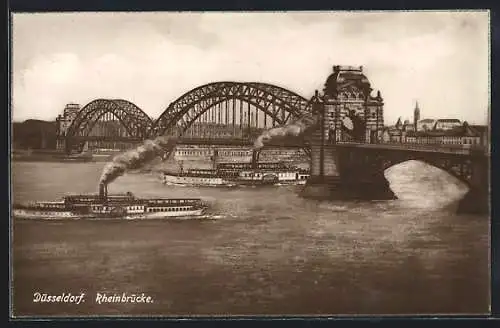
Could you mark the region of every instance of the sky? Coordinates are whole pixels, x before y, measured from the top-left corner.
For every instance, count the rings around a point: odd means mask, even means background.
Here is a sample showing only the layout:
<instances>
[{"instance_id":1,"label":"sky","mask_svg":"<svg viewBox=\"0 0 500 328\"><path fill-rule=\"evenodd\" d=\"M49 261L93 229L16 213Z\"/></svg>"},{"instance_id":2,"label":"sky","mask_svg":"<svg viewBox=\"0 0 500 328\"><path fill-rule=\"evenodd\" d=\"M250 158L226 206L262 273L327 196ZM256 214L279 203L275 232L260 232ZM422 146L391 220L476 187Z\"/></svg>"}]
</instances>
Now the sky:
<instances>
[{"instance_id":1,"label":"sky","mask_svg":"<svg viewBox=\"0 0 500 328\"><path fill-rule=\"evenodd\" d=\"M167 106L187 91L204 84L217 81L264 82L284 87L309 99L316 89L321 90L334 65L362 66L374 90L380 90L384 101L384 118L387 125L394 124L399 117L412 120L413 110L418 99L422 118L457 118L473 124L487 124L489 120L489 15L487 11L456 12L319 12L241 13L67 13L12 14L12 119L19 122L28 119L54 120L68 102L84 105L97 98L119 98L131 101L153 118L160 116Z\"/></svg>"}]
</instances>

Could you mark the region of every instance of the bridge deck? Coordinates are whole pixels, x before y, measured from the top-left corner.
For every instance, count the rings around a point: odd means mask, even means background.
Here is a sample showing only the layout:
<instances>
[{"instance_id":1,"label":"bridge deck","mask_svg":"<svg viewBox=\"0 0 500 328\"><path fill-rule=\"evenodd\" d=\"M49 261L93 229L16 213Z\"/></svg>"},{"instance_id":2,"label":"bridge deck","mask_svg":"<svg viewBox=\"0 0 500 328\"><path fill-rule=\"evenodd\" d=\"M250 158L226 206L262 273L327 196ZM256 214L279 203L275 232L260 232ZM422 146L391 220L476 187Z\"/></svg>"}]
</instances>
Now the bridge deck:
<instances>
[{"instance_id":1,"label":"bridge deck","mask_svg":"<svg viewBox=\"0 0 500 328\"><path fill-rule=\"evenodd\" d=\"M383 143L373 144L349 142L341 142L339 143L326 145L326 147L331 147L360 148L377 150L394 150L418 152L426 152L463 155L476 155L489 156L488 150L485 146L469 145L450 145L410 144ZM185 138L180 137L177 144L188 145L208 145L231 146L244 146L249 147L253 146L253 141L245 138L193 138L191 137ZM280 139L266 143L266 147L301 148L308 148L311 146L306 141L297 139ZM116 138L87 136L89 137L72 137L76 141L104 141L141 142L142 140L135 138L120 137Z\"/></svg>"},{"instance_id":2,"label":"bridge deck","mask_svg":"<svg viewBox=\"0 0 500 328\"><path fill-rule=\"evenodd\" d=\"M372 149L387 150L394 150L407 151L440 153L451 154L467 155L478 154L489 156L489 153L486 148L481 146L465 145L441 145L419 144L391 144L387 143L375 144L370 144L345 142L344 142L329 146L343 147Z\"/></svg>"}]
</instances>

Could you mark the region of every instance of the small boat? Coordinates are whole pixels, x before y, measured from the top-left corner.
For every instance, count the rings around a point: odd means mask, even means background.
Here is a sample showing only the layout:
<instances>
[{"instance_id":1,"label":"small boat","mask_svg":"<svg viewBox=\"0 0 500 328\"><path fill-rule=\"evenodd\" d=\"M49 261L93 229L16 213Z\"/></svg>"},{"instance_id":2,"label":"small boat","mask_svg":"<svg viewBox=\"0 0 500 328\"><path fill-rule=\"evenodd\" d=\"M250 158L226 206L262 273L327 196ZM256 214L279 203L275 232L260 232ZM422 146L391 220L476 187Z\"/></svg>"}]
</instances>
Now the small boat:
<instances>
[{"instance_id":1,"label":"small boat","mask_svg":"<svg viewBox=\"0 0 500 328\"><path fill-rule=\"evenodd\" d=\"M14 217L27 219L34 218L58 219L69 218L113 218L136 219L187 217L197 217L203 215L207 208L201 199L195 198L137 198L130 192L123 194L107 194L107 189L105 185L101 185L99 194L91 194L87 195L81 194L64 196L62 200L54 201L36 202L28 204L14 204L12 211Z\"/></svg>"}]
</instances>

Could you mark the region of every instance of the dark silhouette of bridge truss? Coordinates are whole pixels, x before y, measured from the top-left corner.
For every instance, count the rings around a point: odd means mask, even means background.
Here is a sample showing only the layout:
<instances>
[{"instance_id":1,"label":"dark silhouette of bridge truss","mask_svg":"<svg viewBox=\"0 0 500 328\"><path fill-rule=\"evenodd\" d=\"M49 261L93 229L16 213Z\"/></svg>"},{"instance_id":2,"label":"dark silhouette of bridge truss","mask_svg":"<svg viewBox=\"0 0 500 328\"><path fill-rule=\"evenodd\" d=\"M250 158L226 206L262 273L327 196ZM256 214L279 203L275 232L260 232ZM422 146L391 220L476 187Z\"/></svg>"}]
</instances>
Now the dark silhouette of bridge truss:
<instances>
[{"instance_id":1,"label":"dark silhouette of bridge truss","mask_svg":"<svg viewBox=\"0 0 500 328\"><path fill-rule=\"evenodd\" d=\"M282 125L300 117L305 113L310 111L311 106L308 100L295 93L280 87L269 84L252 82L247 83L237 82L215 82L198 87L186 93L170 104L157 120L153 121L146 113L137 106L129 101L118 99L97 99L84 106L73 121L66 134L66 139L83 140L103 140L136 141L163 135L171 135L198 138L220 138L222 130L225 138L232 138L253 139L260 130L277 125ZM96 126L103 125L110 126L110 121L121 125L126 129L119 133L95 132Z\"/></svg>"},{"instance_id":2,"label":"dark silhouette of bridge truss","mask_svg":"<svg viewBox=\"0 0 500 328\"><path fill-rule=\"evenodd\" d=\"M101 120L105 122L113 121L117 119L126 130L128 136L133 139L142 139L148 137L148 133L153 123L147 114L134 104L128 101L119 99L110 100L108 99L98 99L92 101L81 109L69 128L66 135L68 137L78 137L82 138L89 137L91 132L97 123ZM101 137L107 137L105 135Z\"/></svg>"},{"instance_id":3,"label":"dark silhouette of bridge truss","mask_svg":"<svg viewBox=\"0 0 500 328\"><path fill-rule=\"evenodd\" d=\"M298 118L310 109L310 104L306 99L288 90L273 85L262 83L217 82L205 85L192 90L183 95L171 104L167 108L154 124L153 129L153 135L173 134L183 135L190 126L196 121L212 122L229 126L243 126L244 119L250 128L258 128L261 123L258 118L259 111L264 113L262 127L286 124L292 119ZM250 105L256 108L253 121ZM217 108L211 113L206 112L212 108ZM271 121L268 126L268 117ZM246 103L247 109L243 108Z\"/></svg>"}]
</instances>

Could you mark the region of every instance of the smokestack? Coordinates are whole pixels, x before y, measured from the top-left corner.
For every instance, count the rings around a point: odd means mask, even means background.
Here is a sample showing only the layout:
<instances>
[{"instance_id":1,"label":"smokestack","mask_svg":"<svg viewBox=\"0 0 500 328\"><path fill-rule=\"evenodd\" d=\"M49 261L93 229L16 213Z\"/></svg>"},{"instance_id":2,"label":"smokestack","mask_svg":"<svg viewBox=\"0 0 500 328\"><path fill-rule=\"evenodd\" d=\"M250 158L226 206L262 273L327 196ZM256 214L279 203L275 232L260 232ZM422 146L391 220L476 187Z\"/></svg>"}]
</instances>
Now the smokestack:
<instances>
[{"instance_id":1,"label":"smokestack","mask_svg":"<svg viewBox=\"0 0 500 328\"><path fill-rule=\"evenodd\" d=\"M214 148L213 153L213 155L211 159L212 161L212 168L215 169L217 168L218 158L218 149L216 148Z\"/></svg>"},{"instance_id":2,"label":"smokestack","mask_svg":"<svg viewBox=\"0 0 500 328\"><path fill-rule=\"evenodd\" d=\"M252 168L255 169L258 167L259 156L260 152L259 150L253 150L252 155Z\"/></svg>"},{"instance_id":3,"label":"smokestack","mask_svg":"<svg viewBox=\"0 0 500 328\"><path fill-rule=\"evenodd\" d=\"M99 197L103 199L106 198L106 185L104 183L100 183L99 186Z\"/></svg>"}]
</instances>

